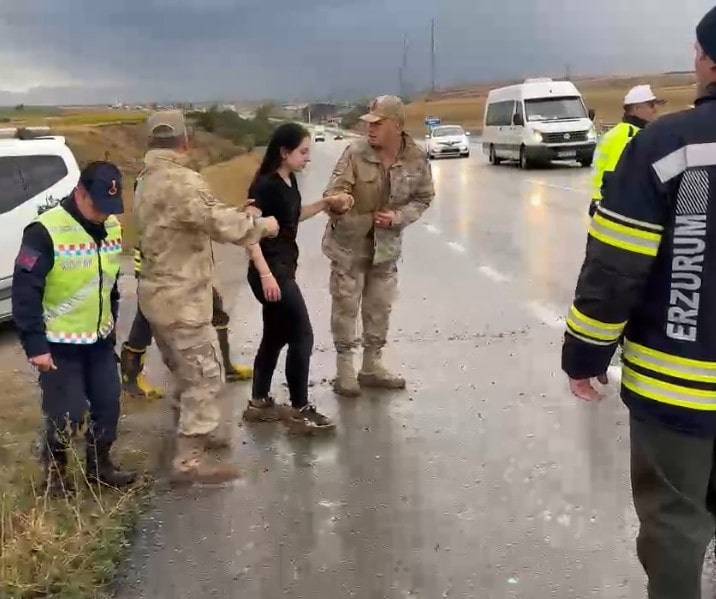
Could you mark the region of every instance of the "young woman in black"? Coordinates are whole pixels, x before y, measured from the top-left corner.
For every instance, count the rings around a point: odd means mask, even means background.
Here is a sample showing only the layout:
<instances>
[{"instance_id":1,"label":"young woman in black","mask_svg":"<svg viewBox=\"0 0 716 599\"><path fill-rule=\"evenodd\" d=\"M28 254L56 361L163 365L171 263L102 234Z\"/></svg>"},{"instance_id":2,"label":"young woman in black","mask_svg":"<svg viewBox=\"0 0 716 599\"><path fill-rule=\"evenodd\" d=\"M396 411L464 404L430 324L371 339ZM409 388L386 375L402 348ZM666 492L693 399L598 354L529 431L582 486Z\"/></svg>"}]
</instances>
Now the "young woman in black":
<instances>
[{"instance_id":1,"label":"young woman in black","mask_svg":"<svg viewBox=\"0 0 716 599\"><path fill-rule=\"evenodd\" d=\"M325 210L337 212L347 211L353 199L347 195L326 198L303 207L295 173L303 170L310 160L310 133L299 124L284 124L276 130L267 148L266 154L249 191L249 196L264 216L274 216L279 224L279 235L273 239L266 239L249 248L250 261L248 280L254 295L263 307L263 337L255 359L252 397L244 414L244 420L261 422L283 420L295 432L308 433L334 430L335 425L308 402L308 386L310 359L313 347L313 331L303 296L295 278L299 253L296 239L299 222L312 217ZM271 381L281 351L287 344L288 348L286 364L286 376L292 405L278 407L270 394Z\"/></svg>"}]
</instances>

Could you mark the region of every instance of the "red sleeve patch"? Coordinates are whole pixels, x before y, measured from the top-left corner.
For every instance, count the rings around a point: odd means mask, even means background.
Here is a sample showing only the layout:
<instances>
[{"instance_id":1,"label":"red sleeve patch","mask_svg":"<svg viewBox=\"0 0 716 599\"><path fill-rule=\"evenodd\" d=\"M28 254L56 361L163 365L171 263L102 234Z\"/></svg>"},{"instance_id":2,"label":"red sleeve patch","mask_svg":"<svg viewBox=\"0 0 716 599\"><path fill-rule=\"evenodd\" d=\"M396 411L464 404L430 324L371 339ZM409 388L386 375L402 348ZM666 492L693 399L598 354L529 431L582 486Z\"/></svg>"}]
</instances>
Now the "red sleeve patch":
<instances>
[{"instance_id":1,"label":"red sleeve patch","mask_svg":"<svg viewBox=\"0 0 716 599\"><path fill-rule=\"evenodd\" d=\"M16 260L16 266L27 272L31 272L36 265L40 257L40 253L34 249L24 246L22 246Z\"/></svg>"}]
</instances>

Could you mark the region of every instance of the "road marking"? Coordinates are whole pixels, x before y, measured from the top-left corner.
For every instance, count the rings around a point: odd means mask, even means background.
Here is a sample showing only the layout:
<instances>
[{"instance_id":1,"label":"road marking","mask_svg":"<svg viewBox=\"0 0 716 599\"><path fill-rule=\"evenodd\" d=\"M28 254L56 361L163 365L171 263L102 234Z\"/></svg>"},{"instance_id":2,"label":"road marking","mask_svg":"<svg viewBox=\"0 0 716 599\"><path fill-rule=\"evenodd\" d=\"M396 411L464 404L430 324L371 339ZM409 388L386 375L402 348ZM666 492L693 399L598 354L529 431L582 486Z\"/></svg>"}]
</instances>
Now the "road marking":
<instances>
[{"instance_id":1,"label":"road marking","mask_svg":"<svg viewBox=\"0 0 716 599\"><path fill-rule=\"evenodd\" d=\"M441 231L440 230L439 228L434 225L430 224L425 224L425 227L428 232L435 235L439 235Z\"/></svg>"},{"instance_id":2,"label":"road marking","mask_svg":"<svg viewBox=\"0 0 716 599\"><path fill-rule=\"evenodd\" d=\"M536 318L551 328L560 329L564 328L565 324L565 317L557 312L553 307L533 300L526 305Z\"/></svg>"},{"instance_id":3,"label":"road marking","mask_svg":"<svg viewBox=\"0 0 716 599\"><path fill-rule=\"evenodd\" d=\"M478 268L479 272L486 276L488 278L496 282L500 283L504 283L510 281L510 277L487 265L484 265Z\"/></svg>"},{"instance_id":4,"label":"road marking","mask_svg":"<svg viewBox=\"0 0 716 599\"><path fill-rule=\"evenodd\" d=\"M548 183L535 179L527 179L526 182L538 185L562 190L580 194L588 195L589 191L584 189L580 189L556 184Z\"/></svg>"},{"instance_id":5,"label":"road marking","mask_svg":"<svg viewBox=\"0 0 716 599\"><path fill-rule=\"evenodd\" d=\"M450 242L449 241L448 246L455 251L460 253L464 253L466 252L466 248L460 244L456 242Z\"/></svg>"}]
</instances>

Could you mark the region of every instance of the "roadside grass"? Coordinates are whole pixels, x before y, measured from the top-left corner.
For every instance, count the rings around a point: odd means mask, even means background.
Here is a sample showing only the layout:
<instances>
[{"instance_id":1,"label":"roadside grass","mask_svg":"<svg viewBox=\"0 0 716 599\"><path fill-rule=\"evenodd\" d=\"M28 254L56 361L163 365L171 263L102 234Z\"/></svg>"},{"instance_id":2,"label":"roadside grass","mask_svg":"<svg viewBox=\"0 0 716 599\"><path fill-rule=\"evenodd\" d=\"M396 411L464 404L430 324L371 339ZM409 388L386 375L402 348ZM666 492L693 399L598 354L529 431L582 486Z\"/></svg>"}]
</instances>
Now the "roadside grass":
<instances>
[{"instance_id":1,"label":"roadside grass","mask_svg":"<svg viewBox=\"0 0 716 599\"><path fill-rule=\"evenodd\" d=\"M3 416L0 420L0 562L0 597L11 599L26 599L38 597L57 597L74 599L102 597L129 545L131 534L150 488L146 482L124 492L88 485L83 471L84 453L79 443L70 451L69 472L78 492L63 499L51 499L42 493L42 475L37 456L39 452L36 447L40 428L39 394L34 379L29 373L16 370L0 372L3 389L0 404ZM133 443L134 449L120 452L122 463L143 470L147 454Z\"/></svg>"}]
</instances>

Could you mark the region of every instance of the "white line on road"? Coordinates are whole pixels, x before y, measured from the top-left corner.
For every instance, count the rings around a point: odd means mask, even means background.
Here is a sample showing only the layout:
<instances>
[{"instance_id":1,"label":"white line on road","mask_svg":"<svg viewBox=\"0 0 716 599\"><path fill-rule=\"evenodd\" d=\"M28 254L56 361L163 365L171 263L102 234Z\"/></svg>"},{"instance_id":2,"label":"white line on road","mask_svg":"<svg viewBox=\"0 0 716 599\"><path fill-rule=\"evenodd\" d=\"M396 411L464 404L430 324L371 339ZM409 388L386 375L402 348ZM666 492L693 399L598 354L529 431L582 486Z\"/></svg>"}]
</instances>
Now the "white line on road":
<instances>
[{"instance_id":1,"label":"white line on road","mask_svg":"<svg viewBox=\"0 0 716 599\"><path fill-rule=\"evenodd\" d=\"M425 227L428 232L435 235L439 235L441 231L440 230L439 228L434 225L430 224L425 224Z\"/></svg>"},{"instance_id":2,"label":"white line on road","mask_svg":"<svg viewBox=\"0 0 716 599\"><path fill-rule=\"evenodd\" d=\"M491 267L486 265L484 265L478 268L480 273L487 277L495 282L502 283L508 282L510 279L510 277Z\"/></svg>"},{"instance_id":3,"label":"white line on road","mask_svg":"<svg viewBox=\"0 0 716 599\"><path fill-rule=\"evenodd\" d=\"M448 246L455 251L460 253L464 253L466 252L466 248L460 244L456 242L450 242L449 241Z\"/></svg>"},{"instance_id":4,"label":"white line on road","mask_svg":"<svg viewBox=\"0 0 716 599\"><path fill-rule=\"evenodd\" d=\"M533 300L526 305L536 318L551 328L562 329L565 324L565 318L556 311L553 307Z\"/></svg>"},{"instance_id":5,"label":"white line on road","mask_svg":"<svg viewBox=\"0 0 716 599\"><path fill-rule=\"evenodd\" d=\"M560 185L548 183L535 179L527 179L526 182L542 186L568 191L575 193L587 195L589 194L589 190L575 188L567 186Z\"/></svg>"}]
</instances>

